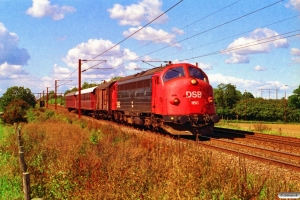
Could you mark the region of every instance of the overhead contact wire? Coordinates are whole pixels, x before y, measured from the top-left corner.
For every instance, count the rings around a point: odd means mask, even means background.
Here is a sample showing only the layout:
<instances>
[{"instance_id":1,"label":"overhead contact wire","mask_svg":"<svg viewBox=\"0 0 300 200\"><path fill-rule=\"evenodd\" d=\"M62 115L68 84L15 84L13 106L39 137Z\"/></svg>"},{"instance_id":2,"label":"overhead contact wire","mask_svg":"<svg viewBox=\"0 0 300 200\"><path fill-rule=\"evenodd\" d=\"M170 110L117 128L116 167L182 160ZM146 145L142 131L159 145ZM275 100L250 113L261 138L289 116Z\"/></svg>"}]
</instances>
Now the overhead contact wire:
<instances>
[{"instance_id":1,"label":"overhead contact wire","mask_svg":"<svg viewBox=\"0 0 300 200\"><path fill-rule=\"evenodd\" d=\"M237 46L229 49L225 49L218 51L217 51L210 53L197 56L189 58L183 59L184 60L191 60L197 58L209 56L222 53L230 52L245 48L262 44L272 42L278 40L280 40L300 35L300 33L297 34L289 35L285 37L275 39L271 40L268 39L272 38L281 36L280 35L274 36L267 38L265 38L257 41L264 41L262 42L257 43L253 42L252 42ZM297 32L296 31L292 31L288 33ZM265 41L263 40L267 40L269 41ZM285 34L289 34L287 33L285 33ZM296 30L298 31L300 30ZM253 44L254 43L256 44ZM250 44L252 45L249 45Z\"/></svg>"},{"instance_id":2,"label":"overhead contact wire","mask_svg":"<svg viewBox=\"0 0 300 200\"><path fill-rule=\"evenodd\" d=\"M218 25L214 27L201 32L192 36L186 38L177 42L173 43L169 45L159 49L151 52L147 54L145 54L139 57L140 58L144 56L149 55L164 49L179 43L187 40L197 36L199 35L210 31L223 26L227 24L231 23L238 20L250 15L275 5L285 0L281 0L274 3L270 4L266 6L251 12L236 18L228 21L224 23Z\"/></svg>"},{"instance_id":3,"label":"overhead contact wire","mask_svg":"<svg viewBox=\"0 0 300 200\"><path fill-rule=\"evenodd\" d=\"M128 39L132 36L139 32L140 31L145 28L153 22L162 16L175 7L184 0L181 0L178 2L170 8L164 12L154 19L147 23L147 24L140 28L136 31L131 34L119 42L103 52L96 56L91 59L94 59L100 56L117 46Z\"/></svg>"}]
</instances>

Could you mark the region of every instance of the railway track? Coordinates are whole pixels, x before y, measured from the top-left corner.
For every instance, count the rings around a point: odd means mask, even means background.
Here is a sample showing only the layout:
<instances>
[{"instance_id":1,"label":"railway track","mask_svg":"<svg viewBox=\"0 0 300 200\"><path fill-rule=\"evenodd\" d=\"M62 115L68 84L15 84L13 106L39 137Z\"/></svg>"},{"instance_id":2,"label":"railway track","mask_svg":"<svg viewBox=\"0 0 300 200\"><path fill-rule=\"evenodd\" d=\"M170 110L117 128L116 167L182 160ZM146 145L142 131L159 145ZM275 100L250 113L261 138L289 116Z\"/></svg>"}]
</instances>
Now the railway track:
<instances>
[{"instance_id":1,"label":"railway track","mask_svg":"<svg viewBox=\"0 0 300 200\"><path fill-rule=\"evenodd\" d=\"M207 142L201 142L200 145L204 145L205 147L237 155L252 159L261 161L267 163L273 164L279 166L289 169L300 171L300 155L297 155L280 151L264 148L259 147L250 145L235 143L231 141L222 140L210 137L204 136L200 136Z\"/></svg>"},{"instance_id":2,"label":"railway track","mask_svg":"<svg viewBox=\"0 0 300 200\"><path fill-rule=\"evenodd\" d=\"M200 136L200 140L199 145L202 145L204 147L240 156L254 160L256 160L278 166L295 171L300 171L300 155L298 155L281 151L259 147L247 144L241 144L233 142L235 139L254 140L262 142L266 142L276 144L293 146L295 148L300 148L300 139L287 137L270 135L258 133L243 131L221 128L214 128L214 132L215 136L211 137L205 136ZM56 106L58 110L65 110L65 108L60 106ZM54 105L49 105L49 109L54 109ZM184 138L180 138L183 142Z\"/></svg>"},{"instance_id":3,"label":"railway track","mask_svg":"<svg viewBox=\"0 0 300 200\"><path fill-rule=\"evenodd\" d=\"M286 145L291 146L300 147L300 139L291 137L274 135L260 133L254 132L245 131L222 128L216 127L214 129L214 134L223 136L225 135L230 136L227 138L247 138L249 139L262 141L269 142Z\"/></svg>"}]
</instances>

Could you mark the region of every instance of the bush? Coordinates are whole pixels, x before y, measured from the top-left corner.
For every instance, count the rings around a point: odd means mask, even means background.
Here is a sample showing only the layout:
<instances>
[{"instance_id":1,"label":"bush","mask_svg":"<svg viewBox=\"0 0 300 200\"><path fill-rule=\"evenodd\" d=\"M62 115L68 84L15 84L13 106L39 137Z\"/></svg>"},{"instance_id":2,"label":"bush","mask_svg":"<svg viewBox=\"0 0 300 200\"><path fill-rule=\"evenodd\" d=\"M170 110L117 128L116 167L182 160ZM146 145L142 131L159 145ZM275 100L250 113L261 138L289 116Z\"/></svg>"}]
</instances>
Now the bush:
<instances>
[{"instance_id":1,"label":"bush","mask_svg":"<svg viewBox=\"0 0 300 200\"><path fill-rule=\"evenodd\" d=\"M29 104L22 100L18 99L17 100L13 100L6 108L2 117L5 123L12 124L16 122L25 122L27 121L25 115L26 115L26 111L30 108Z\"/></svg>"}]
</instances>

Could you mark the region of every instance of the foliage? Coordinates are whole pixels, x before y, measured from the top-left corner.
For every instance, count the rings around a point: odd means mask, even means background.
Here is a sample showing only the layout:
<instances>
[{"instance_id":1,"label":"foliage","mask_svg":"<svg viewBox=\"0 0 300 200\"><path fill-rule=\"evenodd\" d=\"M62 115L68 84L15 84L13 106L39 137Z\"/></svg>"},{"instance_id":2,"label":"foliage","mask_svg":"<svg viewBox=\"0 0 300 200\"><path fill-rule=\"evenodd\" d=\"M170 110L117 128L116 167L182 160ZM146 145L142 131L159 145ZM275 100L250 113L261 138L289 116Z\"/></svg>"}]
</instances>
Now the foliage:
<instances>
[{"instance_id":1,"label":"foliage","mask_svg":"<svg viewBox=\"0 0 300 200\"><path fill-rule=\"evenodd\" d=\"M247 92L245 91L242 95L242 99L245 99L254 98L253 94L249 92Z\"/></svg>"},{"instance_id":2,"label":"foliage","mask_svg":"<svg viewBox=\"0 0 300 200\"><path fill-rule=\"evenodd\" d=\"M218 89L214 89L214 93L215 101L217 105L217 112L222 118L227 117L233 117L231 110L232 109L233 109L235 105L242 97L241 92L237 90L235 86L231 84L219 84L217 88Z\"/></svg>"},{"instance_id":3,"label":"foliage","mask_svg":"<svg viewBox=\"0 0 300 200\"><path fill-rule=\"evenodd\" d=\"M32 197L40 197L44 199L71 199L75 197L79 199L244 199L274 197L281 191L292 191L296 188L288 182L277 183L282 180L282 176L275 174L262 175L257 173L249 173L244 160L240 158L238 162L233 160L228 162L220 153L213 153L195 143L181 143L167 139L159 135L118 128L91 120L83 122L86 126L82 127L82 121L71 114L55 114L47 120L40 124L39 119L45 119L46 112L38 112L39 117L35 122L24 125L22 130L25 152L31 152L25 156L31 176L31 185Z\"/></svg>"},{"instance_id":4,"label":"foliage","mask_svg":"<svg viewBox=\"0 0 300 200\"><path fill-rule=\"evenodd\" d=\"M116 77L110 78L112 79L108 81L110 82L108 83L116 81L122 78L123 77L118 76Z\"/></svg>"},{"instance_id":5,"label":"foliage","mask_svg":"<svg viewBox=\"0 0 300 200\"><path fill-rule=\"evenodd\" d=\"M5 112L4 112L2 117L5 123L12 124L16 122L25 122L26 120L26 116L25 118L26 112L30 107L25 101L18 99L11 101L9 105L7 106L6 107Z\"/></svg>"},{"instance_id":6,"label":"foliage","mask_svg":"<svg viewBox=\"0 0 300 200\"><path fill-rule=\"evenodd\" d=\"M15 87L8 88L1 98L0 105L0 107L4 110L12 101L17 100L17 99L22 100L27 103L30 107L35 107L36 104L35 97L31 92L31 90L27 88L26 89L23 87L13 86Z\"/></svg>"},{"instance_id":7,"label":"foliage","mask_svg":"<svg viewBox=\"0 0 300 200\"><path fill-rule=\"evenodd\" d=\"M287 121L293 121L294 119L291 114L292 110L286 106L286 102L284 99L278 100L271 99L267 100L260 98L255 98L257 99L252 99L242 100L238 103L232 111L237 114L240 118L249 120L266 121L285 121L285 116L287 119Z\"/></svg>"},{"instance_id":8,"label":"foliage","mask_svg":"<svg viewBox=\"0 0 300 200\"><path fill-rule=\"evenodd\" d=\"M1 167L0 174L0 199L23 199L22 190L22 184L21 175L19 171L19 165L17 156L13 156L17 153L17 147L14 132L14 128L11 126L4 126L0 124L0 169Z\"/></svg>"},{"instance_id":9,"label":"foliage","mask_svg":"<svg viewBox=\"0 0 300 200\"><path fill-rule=\"evenodd\" d=\"M271 99L255 98L251 93L246 91L242 95L241 92L236 90L234 85L229 84L219 84L218 88L214 89L215 101L216 102L217 114L224 119L240 119L262 121L269 121L300 122L300 87L294 91L293 95L291 95L287 102L284 98L280 100Z\"/></svg>"},{"instance_id":10,"label":"foliage","mask_svg":"<svg viewBox=\"0 0 300 200\"><path fill-rule=\"evenodd\" d=\"M97 86L99 84L93 83L84 82L81 87L81 89L85 89ZM79 88L75 87L70 90L66 90L64 94L66 95L67 94L71 92L75 92L79 90L77 89Z\"/></svg>"}]
</instances>

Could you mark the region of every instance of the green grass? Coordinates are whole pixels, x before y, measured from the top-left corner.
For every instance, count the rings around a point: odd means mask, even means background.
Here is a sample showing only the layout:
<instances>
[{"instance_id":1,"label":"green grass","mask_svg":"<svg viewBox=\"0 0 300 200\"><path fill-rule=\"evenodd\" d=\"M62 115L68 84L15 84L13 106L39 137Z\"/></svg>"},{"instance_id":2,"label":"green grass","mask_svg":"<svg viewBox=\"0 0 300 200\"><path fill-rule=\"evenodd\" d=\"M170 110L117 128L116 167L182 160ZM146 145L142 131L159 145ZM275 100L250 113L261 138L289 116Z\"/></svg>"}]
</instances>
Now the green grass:
<instances>
[{"instance_id":1,"label":"green grass","mask_svg":"<svg viewBox=\"0 0 300 200\"><path fill-rule=\"evenodd\" d=\"M21 174L15 171L16 167L18 163L17 157L13 157L13 153L10 149L11 145L18 145L16 144L11 144L13 140L12 139L14 132L14 128L9 126L5 126L1 124L0 125L0 179L0 199L22 199L22 183Z\"/></svg>"}]
</instances>

